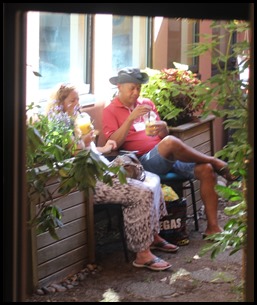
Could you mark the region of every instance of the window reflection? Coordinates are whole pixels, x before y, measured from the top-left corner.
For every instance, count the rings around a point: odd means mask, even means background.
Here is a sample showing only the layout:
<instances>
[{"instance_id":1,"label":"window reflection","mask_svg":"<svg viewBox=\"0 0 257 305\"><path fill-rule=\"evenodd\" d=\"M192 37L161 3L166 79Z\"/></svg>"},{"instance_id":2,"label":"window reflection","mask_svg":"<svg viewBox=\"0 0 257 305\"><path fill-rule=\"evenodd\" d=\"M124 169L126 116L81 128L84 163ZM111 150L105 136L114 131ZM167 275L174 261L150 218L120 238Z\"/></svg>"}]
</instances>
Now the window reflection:
<instances>
[{"instance_id":1,"label":"window reflection","mask_svg":"<svg viewBox=\"0 0 257 305\"><path fill-rule=\"evenodd\" d=\"M188 45L196 41L196 26L198 22L194 20L157 17L153 18L137 16L105 15L98 14L94 15L70 14L39 12L28 12L27 68L27 103L45 101L50 91L57 83L64 82L86 83L91 82L88 87L90 91L83 94L89 93L96 94L100 91L105 97L110 95L108 91L108 76L116 74L119 69L125 66L134 66L143 69L147 67L158 69L173 67L173 61L191 66L196 64L186 54ZM42 77L35 78L31 73L31 69L40 73Z\"/></svg>"},{"instance_id":2,"label":"window reflection","mask_svg":"<svg viewBox=\"0 0 257 305\"><path fill-rule=\"evenodd\" d=\"M113 20L112 43L112 65L114 72L125 66L132 66L132 53L133 31L133 26L132 17L124 16L113 16Z\"/></svg>"},{"instance_id":3,"label":"window reflection","mask_svg":"<svg viewBox=\"0 0 257 305\"><path fill-rule=\"evenodd\" d=\"M54 85L56 79L59 82L65 82L69 81L70 61L70 15L66 14L62 14L40 13L39 41L39 69L42 76L39 80L40 89L44 89L49 88Z\"/></svg>"}]
</instances>

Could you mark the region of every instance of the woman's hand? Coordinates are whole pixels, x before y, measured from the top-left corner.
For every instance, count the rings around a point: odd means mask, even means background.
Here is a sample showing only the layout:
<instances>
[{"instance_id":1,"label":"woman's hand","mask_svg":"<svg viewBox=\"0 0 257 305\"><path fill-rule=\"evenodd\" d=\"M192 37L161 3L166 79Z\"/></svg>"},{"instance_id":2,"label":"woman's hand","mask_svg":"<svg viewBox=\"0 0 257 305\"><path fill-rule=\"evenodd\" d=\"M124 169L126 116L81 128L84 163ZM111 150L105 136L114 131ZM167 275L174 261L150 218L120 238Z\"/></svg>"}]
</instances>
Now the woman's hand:
<instances>
[{"instance_id":1,"label":"woman's hand","mask_svg":"<svg viewBox=\"0 0 257 305\"><path fill-rule=\"evenodd\" d=\"M106 143L103 148L104 152L104 153L108 153L112 151L113 150L117 149L117 145L116 141L109 139Z\"/></svg>"},{"instance_id":2,"label":"woman's hand","mask_svg":"<svg viewBox=\"0 0 257 305\"><path fill-rule=\"evenodd\" d=\"M116 141L109 139L103 147L97 147L97 150L101 153L109 153L113 150L117 149L117 145Z\"/></svg>"},{"instance_id":3,"label":"woman's hand","mask_svg":"<svg viewBox=\"0 0 257 305\"><path fill-rule=\"evenodd\" d=\"M90 145L90 144L93 140L94 142L95 136L95 132L96 131L92 130L90 132L85 135L82 135L81 138L85 145L85 147L91 146Z\"/></svg>"}]
</instances>

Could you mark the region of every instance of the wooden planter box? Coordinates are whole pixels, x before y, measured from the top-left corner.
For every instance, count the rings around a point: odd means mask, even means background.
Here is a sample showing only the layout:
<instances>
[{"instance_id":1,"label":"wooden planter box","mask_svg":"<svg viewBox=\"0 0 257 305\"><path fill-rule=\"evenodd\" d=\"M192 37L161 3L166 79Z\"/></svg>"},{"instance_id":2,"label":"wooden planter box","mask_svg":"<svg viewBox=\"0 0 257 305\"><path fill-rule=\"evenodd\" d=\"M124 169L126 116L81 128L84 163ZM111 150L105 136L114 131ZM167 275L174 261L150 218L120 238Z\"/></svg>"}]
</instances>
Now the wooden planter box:
<instances>
[{"instance_id":1,"label":"wooden planter box","mask_svg":"<svg viewBox=\"0 0 257 305\"><path fill-rule=\"evenodd\" d=\"M95 259L94 224L93 202L92 197L86 199L83 192L75 191L62 198L57 192L54 195L55 204L62 209L63 215L62 217L63 227L56 230L60 240L53 239L49 233L45 233L37 235L34 229L29 230L29 236L31 248L28 266L31 266L31 274L28 278L29 286L29 290L33 291L37 288L50 285L51 283L58 282L66 277L76 273L85 267L88 263L92 263ZM46 187L53 191L57 188L58 181L52 179ZM37 206L32 204L31 215L35 215Z\"/></svg>"},{"instance_id":2,"label":"wooden planter box","mask_svg":"<svg viewBox=\"0 0 257 305\"><path fill-rule=\"evenodd\" d=\"M170 134L175 136L179 138L186 144L205 154L209 155L213 155L214 151L213 147L213 122L216 116L210 115L204 119L195 118L192 122L188 123L175 127L169 127ZM194 184L197 209L199 210L203 204L200 196L199 181L195 179ZM192 208L192 204L191 199L190 190L183 190L182 195L187 199L188 207L188 213L193 215Z\"/></svg>"}]
</instances>

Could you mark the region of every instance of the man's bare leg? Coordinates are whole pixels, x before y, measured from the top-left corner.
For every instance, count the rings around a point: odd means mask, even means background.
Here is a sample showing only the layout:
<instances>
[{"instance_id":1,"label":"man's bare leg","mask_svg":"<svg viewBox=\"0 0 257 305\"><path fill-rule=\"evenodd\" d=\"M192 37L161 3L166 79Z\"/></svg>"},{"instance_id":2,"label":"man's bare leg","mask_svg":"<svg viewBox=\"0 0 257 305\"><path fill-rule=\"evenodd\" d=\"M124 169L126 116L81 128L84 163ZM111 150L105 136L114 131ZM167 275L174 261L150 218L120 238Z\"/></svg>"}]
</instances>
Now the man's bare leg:
<instances>
[{"instance_id":1,"label":"man's bare leg","mask_svg":"<svg viewBox=\"0 0 257 305\"><path fill-rule=\"evenodd\" d=\"M198 164L209 163L212 165L215 170L219 170L223 167L227 165L227 163L215 157L206 155L187 145L180 140L180 139L173 136L167 136L159 143L158 148L160 155L161 155L166 158L172 160L179 160L185 162L193 162Z\"/></svg>"},{"instance_id":2,"label":"man's bare leg","mask_svg":"<svg viewBox=\"0 0 257 305\"><path fill-rule=\"evenodd\" d=\"M217 214L218 206L218 195L215 190L215 186L217 183L217 179L215 171L219 170L223 167L227 165L226 162L212 156L206 155L189 146L184 143L179 139L173 136L167 136L160 142L158 146L159 152L162 156L168 159L175 160L179 160L183 162L192 162L196 163L195 172L195 176L200 182L200 191L201 197L205 207L205 211L207 219L207 226L205 234L210 234L223 231L218 224Z\"/></svg>"},{"instance_id":3,"label":"man's bare leg","mask_svg":"<svg viewBox=\"0 0 257 305\"><path fill-rule=\"evenodd\" d=\"M199 164L201 165L196 165L195 170L195 174L196 178L200 180L200 192L203 203L205 207L205 212L207 219L207 227L205 231L205 235L221 232L222 230L218 223L218 218L217 214L218 208L218 195L215 190L215 186L217 182L216 175L213 170L212 164Z\"/></svg>"}]
</instances>

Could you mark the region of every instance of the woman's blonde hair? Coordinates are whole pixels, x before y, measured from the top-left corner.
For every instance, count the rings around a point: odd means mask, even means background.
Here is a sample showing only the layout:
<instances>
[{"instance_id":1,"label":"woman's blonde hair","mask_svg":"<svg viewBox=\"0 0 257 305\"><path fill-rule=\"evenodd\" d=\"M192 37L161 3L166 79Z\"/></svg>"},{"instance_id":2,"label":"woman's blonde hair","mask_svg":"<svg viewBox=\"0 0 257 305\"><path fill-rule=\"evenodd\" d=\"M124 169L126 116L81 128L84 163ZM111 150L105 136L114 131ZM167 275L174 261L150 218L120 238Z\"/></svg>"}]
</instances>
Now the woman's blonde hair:
<instances>
[{"instance_id":1,"label":"woman's blonde hair","mask_svg":"<svg viewBox=\"0 0 257 305\"><path fill-rule=\"evenodd\" d=\"M70 83L61 83L63 84L59 84L56 86L51 94L46 106L46 113L48 114L50 110L53 111L61 111L63 107L63 102L67 97L73 90L76 90L76 86Z\"/></svg>"}]
</instances>

